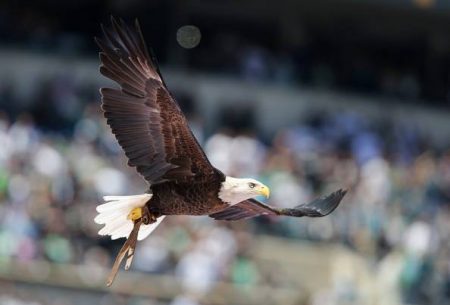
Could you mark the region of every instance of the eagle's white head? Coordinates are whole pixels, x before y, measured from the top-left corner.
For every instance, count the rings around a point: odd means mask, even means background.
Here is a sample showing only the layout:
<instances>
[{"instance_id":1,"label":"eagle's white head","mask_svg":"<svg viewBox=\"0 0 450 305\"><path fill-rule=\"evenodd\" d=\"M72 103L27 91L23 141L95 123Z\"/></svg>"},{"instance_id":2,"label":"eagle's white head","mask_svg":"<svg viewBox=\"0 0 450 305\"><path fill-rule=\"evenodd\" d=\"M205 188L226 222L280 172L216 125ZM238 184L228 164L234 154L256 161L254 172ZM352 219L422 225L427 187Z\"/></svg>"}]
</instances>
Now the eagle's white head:
<instances>
[{"instance_id":1,"label":"eagle's white head","mask_svg":"<svg viewBox=\"0 0 450 305\"><path fill-rule=\"evenodd\" d=\"M270 191L268 187L260 182L254 179L244 178L235 178L227 176L225 180L222 184L219 193L219 198L223 201L231 205L236 204L247 199L262 195L268 198L270 194Z\"/></svg>"}]
</instances>

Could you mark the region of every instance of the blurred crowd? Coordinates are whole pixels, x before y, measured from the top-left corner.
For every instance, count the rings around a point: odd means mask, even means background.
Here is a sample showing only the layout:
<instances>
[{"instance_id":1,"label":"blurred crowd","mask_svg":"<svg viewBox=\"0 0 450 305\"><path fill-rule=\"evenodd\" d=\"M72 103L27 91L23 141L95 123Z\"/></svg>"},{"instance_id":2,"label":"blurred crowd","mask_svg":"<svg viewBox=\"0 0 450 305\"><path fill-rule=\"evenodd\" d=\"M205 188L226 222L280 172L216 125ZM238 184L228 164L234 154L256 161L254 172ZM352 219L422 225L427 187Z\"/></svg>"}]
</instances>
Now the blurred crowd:
<instances>
[{"instance_id":1,"label":"blurred crowd","mask_svg":"<svg viewBox=\"0 0 450 305\"><path fill-rule=\"evenodd\" d=\"M402 37L405 45L392 43L388 40L389 48L377 40L379 36L366 28L360 28L357 23L345 18L345 24L338 22L325 25L323 29L316 29L313 25L296 20L286 21L289 26L269 26L264 22L248 24L240 20L233 20L234 24L229 26L217 25L208 18L193 18L195 24L204 32L203 39L195 52L180 52L175 43L166 37L174 37L172 21L173 9L162 1L154 1L153 6L146 1L109 1L98 3L87 1L69 1L60 7L48 3L40 5L28 0L27 6L10 3L0 4L0 38L3 44L27 49L37 53L54 52L65 55L90 55L97 51L92 37L99 34L99 22L107 20L107 14L116 11L126 14L125 8L137 11L132 14L132 18L139 17L146 37L152 38L152 46L161 62L175 64L191 69L231 75L238 78L275 83L314 86L321 88L361 92L378 96L399 98L408 103L425 101L438 105L447 105L450 95L446 81L448 73L448 45L446 35L442 34L427 38L418 35L414 37ZM84 15L84 22L79 22L79 14ZM172 59L166 54L177 54ZM371 36L376 42L372 43Z\"/></svg>"},{"instance_id":2,"label":"blurred crowd","mask_svg":"<svg viewBox=\"0 0 450 305\"><path fill-rule=\"evenodd\" d=\"M412 125L371 122L353 112L331 115L315 114L309 120L279 131L273 138L269 139L250 126L236 126L223 119L223 125L202 141L207 154L214 165L229 175L257 178L271 187L270 205L290 207L343 187L350 189L341 206L331 216L319 219L270 218L262 217L236 224L213 221L207 217L169 217L152 236L139 244L133 265L135 270L151 273L177 275L190 296L178 296L172 304L197 304L195 297L210 291L218 280L251 287L258 285L284 286L283 280L266 271L252 251L252 235L274 235L295 241L304 240L341 244L364 257L379 280L382 291L378 304L445 304L450 298L450 151L437 151ZM56 263L70 263L109 268L122 242L101 238L96 234L100 227L93 222L96 207L103 195L140 194L147 188L141 178L126 165L126 160L101 114L97 95L85 87L70 86L61 76L49 81L36 96L36 106L27 112L14 111L14 94L5 87L0 91L0 148L0 260L5 262L12 258L22 261L45 260ZM341 265L336 271L331 290L311 297L310 304L364 304L365 295L357 283L358 279ZM72 107L70 111L57 105L64 104ZM201 125L195 127L201 135Z\"/></svg>"},{"instance_id":3,"label":"blurred crowd","mask_svg":"<svg viewBox=\"0 0 450 305\"><path fill-rule=\"evenodd\" d=\"M175 305L195 305L221 281L240 287L288 287L298 292L298 285L266 266L255 251L255 237L270 236L281 238L292 244L339 245L356 256L350 260L336 251L329 280L322 289L297 303L314 305L363 304L450 304L450 146L436 147L408 121L373 121L351 111L333 114L311 113L309 118L269 136L260 132L251 109L238 109L238 101L229 109L224 108L213 132L205 129L193 98L185 96L178 98L211 162L228 175L255 178L270 186L272 196L268 203L275 206L291 207L342 188L350 189L341 206L330 216L318 219L305 219L261 217L236 223L216 222L207 217L168 217L152 236L139 244L132 268L140 272L178 277L185 293L169 302ZM277 9L272 20L256 9L247 16L242 9L238 18L204 9L181 14L187 1L26 1L0 1L0 43L2 48L24 49L32 53L55 54L68 60L98 53L92 37L99 34L99 22L107 20L110 13L119 12L125 16L139 17L146 36L161 62L179 69L211 72L252 83L275 84L355 92L381 97L392 97L406 105L417 102L446 106L450 96L448 82L450 45L442 21L445 15L432 10L421 12L400 9L392 16L360 3L360 9L346 11L346 2L341 13L324 18L322 9L286 14ZM0 82L0 268L13 261L26 262L45 261L57 264L88 265L93 271L85 280L89 283L103 283L104 279L95 267L110 268L123 240L111 241L96 234L101 227L92 222L103 195L141 194L148 187L131 168L105 122L99 107L98 85L87 81L77 82L69 73L36 78L19 88L5 71ZM12 282L0 280L0 305L78 304L82 298L75 294L74 300L23 298ZM174 37L177 27L187 22L197 25L202 32L202 41L194 51L181 50ZM134 299L104 294L101 304L141 304ZM298 271L301 281L307 281L309 275Z\"/></svg>"}]
</instances>

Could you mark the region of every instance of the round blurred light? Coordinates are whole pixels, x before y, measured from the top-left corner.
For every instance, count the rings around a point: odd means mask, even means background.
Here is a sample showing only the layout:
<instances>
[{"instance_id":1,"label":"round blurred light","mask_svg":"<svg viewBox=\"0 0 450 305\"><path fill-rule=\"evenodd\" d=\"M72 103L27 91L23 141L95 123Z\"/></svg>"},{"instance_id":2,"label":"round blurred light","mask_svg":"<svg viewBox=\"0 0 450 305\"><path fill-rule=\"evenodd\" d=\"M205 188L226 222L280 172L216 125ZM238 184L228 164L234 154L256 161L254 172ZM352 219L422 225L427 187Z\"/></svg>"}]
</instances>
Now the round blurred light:
<instances>
[{"instance_id":1,"label":"round blurred light","mask_svg":"<svg viewBox=\"0 0 450 305\"><path fill-rule=\"evenodd\" d=\"M177 31L176 37L177 41L181 47L188 49L194 48L195 47L200 43L201 37L201 33L198 27L191 25L187 25L180 27Z\"/></svg>"},{"instance_id":2,"label":"round blurred light","mask_svg":"<svg viewBox=\"0 0 450 305\"><path fill-rule=\"evenodd\" d=\"M435 0L413 0L413 3L417 6L424 9L429 8L435 5Z\"/></svg>"},{"instance_id":3,"label":"round blurred light","mask_svg":"<svg viewBox=\"0 0 450 305\"><path fill-rule=\"evenodd\" d=\"M61 155L53 148L46 145L41 146L33 157L33 164L37 171L42 174L51 177L58 177L58 176L64 168L64 161Z\"/></svg>"},{"instance_id":4,"label":"round blurred light","mask_svg":"<svg viewBox=\"0 0 450 305\"><path fill-rule=\"evenodd\" d=\"M95 183L96 190L101 194L122 194L126 189L126 178L123 173L115 169L111 168L103 168L97 172L94 179Z\"/></svg>"},{"instance_id":5,"label":"round blurred light","mask_svg":"<svg viewBox=\"0 0 450 305\"><path fill-rule=\"evenodd\" d=\"M431 244L432 238L432 233L430 225L424 222L420 221L416 221L408 227L405 233L404 238L404 244L407 251L414 254L421 256L429 252Z\"/></svg>"}]
</instances>

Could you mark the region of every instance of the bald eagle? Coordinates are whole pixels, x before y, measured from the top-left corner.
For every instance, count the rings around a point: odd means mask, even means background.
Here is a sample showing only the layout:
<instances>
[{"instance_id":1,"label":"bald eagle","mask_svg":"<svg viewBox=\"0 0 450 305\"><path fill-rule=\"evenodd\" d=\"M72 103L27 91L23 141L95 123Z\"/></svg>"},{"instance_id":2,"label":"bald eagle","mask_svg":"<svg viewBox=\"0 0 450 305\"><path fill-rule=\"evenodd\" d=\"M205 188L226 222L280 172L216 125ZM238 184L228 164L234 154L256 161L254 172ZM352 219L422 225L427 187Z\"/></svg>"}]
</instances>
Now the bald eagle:
<instances>
[{"instance_id":1,"label":"bald eagle","mask_svg":"<svg viewBox=\"0 0 450 305\"><path fill-rule=\"evenodd\" d=\"M252 198L261 195L269 198L269 188L255 179L229 177L213 166L210 162L188 126L188 122L166 86L154 56L147 49L137 20L134 28L112 18L112 25L109 29L102 26L103 38L94 38L100 48L101 74L116 82L121 88L101 88L102 108L108 124L128 159L128 165L135 168L150 185L145 194L129 196L104 196L105 203L98 206L95 222L105 226L99 231L99 235L109 235L112 239L127 238L119 252L107 281L107 286L111 285L122 261L126 257L125 270L129 269L133 258L137 241L145 238L159 225L166 215L208 215L214 219L231 221L263 215L303 217L320 217L328 215L338 206L346 191L339 190L325 197L291 208L279 208L271 207Z\"/></svg>"}]
</instances>

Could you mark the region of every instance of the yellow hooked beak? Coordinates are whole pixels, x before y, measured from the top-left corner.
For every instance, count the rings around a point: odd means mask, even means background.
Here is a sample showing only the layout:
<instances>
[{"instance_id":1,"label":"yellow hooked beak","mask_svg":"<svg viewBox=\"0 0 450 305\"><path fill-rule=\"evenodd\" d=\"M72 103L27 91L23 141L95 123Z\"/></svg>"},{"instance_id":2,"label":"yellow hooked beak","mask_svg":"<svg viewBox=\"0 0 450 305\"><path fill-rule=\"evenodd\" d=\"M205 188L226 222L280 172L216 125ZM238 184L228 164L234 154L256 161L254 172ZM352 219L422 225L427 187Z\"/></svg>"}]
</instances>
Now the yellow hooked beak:
<instances>
[{"instance_id":1,"label":"yellow hooked beak","mask_svg":"<svg viewBox=\"0 0 450 305\"><path fill-rule=\"evenodd\" d=\"M259 190L259 193L267 198L269 198L270 194L270 190L267 186L263 185L262 185Z\"/></svg>"}]
</instances>

